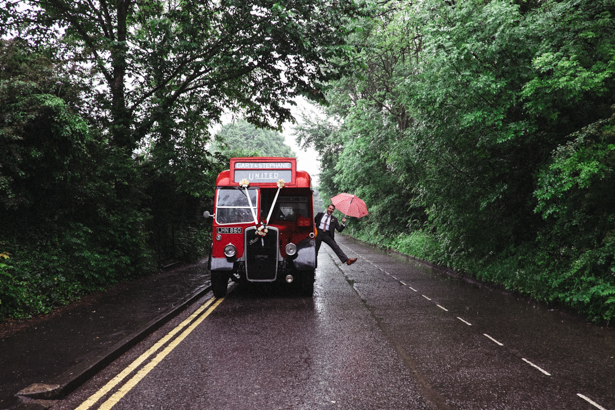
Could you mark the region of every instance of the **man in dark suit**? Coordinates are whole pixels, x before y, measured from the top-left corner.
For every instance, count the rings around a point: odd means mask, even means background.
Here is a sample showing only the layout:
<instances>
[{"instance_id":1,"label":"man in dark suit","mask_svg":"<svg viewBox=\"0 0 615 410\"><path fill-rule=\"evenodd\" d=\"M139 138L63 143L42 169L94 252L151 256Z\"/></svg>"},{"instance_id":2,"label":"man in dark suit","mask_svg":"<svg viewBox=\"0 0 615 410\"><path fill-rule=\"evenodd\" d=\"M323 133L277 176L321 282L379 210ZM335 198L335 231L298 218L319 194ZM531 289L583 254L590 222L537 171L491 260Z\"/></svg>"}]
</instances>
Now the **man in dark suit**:
<instances>
[{"instance_id":1,"label":"man in dark suit","mask_svg":"<svg viewBox=\"0 0 615 410\"><path fill-rule=\"evenodd\" d=\"M334 240L335 230L342 232L345 227L346 218L342 218L342 224L340 225L336 217L332 215L332 214L336 207L332 204L328 205L326 213L319 212L315 218L315 225L317 229L316 244L316 254L318 254L322 242L327 243L337 255L343 263L350 265L356 262L357 258L348 258L339 246Z\"/></svg>"}]
</instances>

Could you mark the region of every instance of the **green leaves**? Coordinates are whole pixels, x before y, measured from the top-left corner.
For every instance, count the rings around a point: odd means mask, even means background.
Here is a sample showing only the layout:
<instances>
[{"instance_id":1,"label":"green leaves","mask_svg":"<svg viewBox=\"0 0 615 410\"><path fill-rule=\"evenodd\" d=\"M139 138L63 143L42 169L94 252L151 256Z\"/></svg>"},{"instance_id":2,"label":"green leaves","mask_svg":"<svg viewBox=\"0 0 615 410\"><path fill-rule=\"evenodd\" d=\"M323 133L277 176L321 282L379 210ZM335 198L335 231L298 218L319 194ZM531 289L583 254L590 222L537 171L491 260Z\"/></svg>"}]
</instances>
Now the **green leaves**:
<instances>
[{"instance_id":1,"label":"green leaves","mask_svg":"<svg viewBox=\"0 0 615 410\"><path fill-rule=\"evenodd\" d=\"M613 192L613 151L611 109L615 86L613 54L615 49L614 2L585 0L529 2L488 1L446 2L427 0L413 5L397 1L379 5L378 19L360 20L351 36L352 70L329 87L329 119L301 129L300 139L316 148L323 158L322 191L333 194L342 191L361 193L369 203L370 217L353 225L353 235L388 246L419 251L417 229L422 229L436 245L429 246L430 258L540 299L565 302L593 316L608 319L615 312L603 307L614 287L612 242L615 202Z\"/></svg>"},{"instance_id":2,"label":"green leaves","mask_svg":"<svg viewBox=\"0 0 615 410\"><path fill-rule=\"evenodd\" d=\"M1 38L19 37L25 40L0 40L0 206L7 218L0 235L20 251L1 271L16 273L10 288L0 287L0 300L10 293L13 303L1 315L23 315L44 311L89 290L112 282L122 277L152 270L154 252L160 264L168 260L195 260L207 246L207 228L200 214L209 206L217 172L228 166L227 153L209 152L210 128L228 111L241 112L249 122L263 129L279 129L282 123L292 119L288 106L296 95L323 101L322 85L328 80L339 77L349 53L345 36L352 28L352 18L365 11L353 0L333 1L300 0L285 2L267 0L211 2L193 1L24 1L0 0ZM266 155L294 155L282 142L278 133L250 128L254 148Z\"/></svg>"},{"instance_id":3,"label":"green leaves","mask_svg":"<svg viewBox=\"0 0 615 410\"><path fill-rule=\"evenodd\" d=\"M601 189L612 180L615 164L615 116L610 119L597 122L572 135L574 139L554 150L552 162L540 172L535 195L539 201L535 211L541 213L543 218L567 212L567 206L583 209L594 208L597 204L590 206L585 201L604 197L606 193L592 192ZM579 200L583 202L572 206L572 200Z\"/></svg>"},{"instance_id":4,"label":"green leaves","mask_svg":"<svg viewBox=\"0 0 615 410\"><path fill-rule=\"evenodd\" d=\"M95 67L93 81L101 81L107 88L92 88L98 95L91 102L103 121L112 123L113 143L133 150L148 136L155 124L159 113L164 112L177 123L184 121L186 110L215 123L226 109L242 109L248 119L257 126L275 128L291 117L287 104L294 96L305 95L309 98L322 99L316 85L337 75L337 63L344 54L344 27L352 16L364 11L351 0L319 2L305 0L289 2L263 0L248 2L233 1L221 3L192 1L168 2L153 0L138 2L94 2L78 1L34 2L20 10L13 8L7 26L15 30L24 28L30 39L52 42L54 34L59 40L58 47L77 64ZM64 28L62 33L55 31L58 26Z\"/></svg>"},{"instance_id":5,"label":"green leaves","mask_svg":"<svg viewBox=\"0 0 615 410\"><path fill-rule=\"evenodd\" d=\"M579 105L585 114L583 101L591 101L594 107L600 107L602 117L608 116L608 106L612 103L609 90L612 86L613 78L615 41L613 35L615 31L612 22L615 4L612 0L602 2L581 1L575 2L554 2L545 7L545 13L536 13L531 19L543 39L537 49L533 60L536 76L525 85L523 91L527 110L533 115L545 118L552 122L556 120L563 122L569 120L560 116L567 115ZM551 24L555 18L558 24Z\"/></svg>"},{"instance_id":6,"label":"green leaves","mask_svg":"<svg viewBox=\"0 0 615 410\"><path fill-rule=\"evenodd\" d=\"M283 135L278 132L270 130L258 129L244 120L241 120L236 122L225 125L221 129L216 135L217 140L214 149L224 152L230 150L250 152L257 156L286 157L295 157L295 153L285 144Z\"/></svg>"}]
</instances>

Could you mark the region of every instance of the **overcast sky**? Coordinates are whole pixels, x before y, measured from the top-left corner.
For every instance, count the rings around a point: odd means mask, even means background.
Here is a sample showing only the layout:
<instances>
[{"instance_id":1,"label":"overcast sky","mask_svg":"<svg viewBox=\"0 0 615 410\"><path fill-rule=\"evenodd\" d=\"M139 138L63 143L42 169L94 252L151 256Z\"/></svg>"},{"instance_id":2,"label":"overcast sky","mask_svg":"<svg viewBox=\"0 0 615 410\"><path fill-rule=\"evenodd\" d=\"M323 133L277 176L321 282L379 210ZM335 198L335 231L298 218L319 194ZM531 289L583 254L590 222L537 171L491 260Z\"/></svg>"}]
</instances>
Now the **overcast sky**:
<instances>
[{"instance_id":1,"label":"overcast sky","mask_svg":"<svg viewBox=\"0 0 615 410\"><path fill-rule=\"evenodd\" d=\"M293 128L295 124L286 123L283 127L283 134L287 145L290 146L297 156L297 166L298 170L306 171L313 177L313 186L316 187L319 185L320 163L318 159L318 154L311 148L305 151L300 148L295 141L295 136L293 132ZM315 107L309 102L302 98L296 99L297 106L291 108L294 116L298 122L301 120L300 113L315 112Z\"/></svg>"}]
</instances>

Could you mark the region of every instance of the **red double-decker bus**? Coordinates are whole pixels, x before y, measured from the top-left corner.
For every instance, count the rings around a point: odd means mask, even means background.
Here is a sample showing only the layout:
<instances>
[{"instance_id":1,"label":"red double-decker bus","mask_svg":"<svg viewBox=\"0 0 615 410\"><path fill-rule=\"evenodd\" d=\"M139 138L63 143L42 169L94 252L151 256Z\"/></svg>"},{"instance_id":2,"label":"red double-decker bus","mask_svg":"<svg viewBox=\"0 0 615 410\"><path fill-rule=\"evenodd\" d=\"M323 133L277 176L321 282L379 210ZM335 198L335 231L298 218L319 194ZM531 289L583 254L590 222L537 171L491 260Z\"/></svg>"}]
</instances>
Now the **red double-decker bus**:
<instances>
[{"instance_id":1,"label":"red double-decker bus","mask_svg":"<svg viewBox=\"0 0 615 410\"><path fill-rule=\"evenodd\" d=\"M231 158L230 169L220 173L216 181L214 213L205 212L204 217L213 217L213 242L209 262L212 289L216 298L225 296L229 279L238 282L279 282L299 286L303 293L312 296L314 286L314 272L316 264L313 194L310 175L306 172L296 170L296 158L270 157L252 157L248 158Z\"/></svg>"}]
</instances>

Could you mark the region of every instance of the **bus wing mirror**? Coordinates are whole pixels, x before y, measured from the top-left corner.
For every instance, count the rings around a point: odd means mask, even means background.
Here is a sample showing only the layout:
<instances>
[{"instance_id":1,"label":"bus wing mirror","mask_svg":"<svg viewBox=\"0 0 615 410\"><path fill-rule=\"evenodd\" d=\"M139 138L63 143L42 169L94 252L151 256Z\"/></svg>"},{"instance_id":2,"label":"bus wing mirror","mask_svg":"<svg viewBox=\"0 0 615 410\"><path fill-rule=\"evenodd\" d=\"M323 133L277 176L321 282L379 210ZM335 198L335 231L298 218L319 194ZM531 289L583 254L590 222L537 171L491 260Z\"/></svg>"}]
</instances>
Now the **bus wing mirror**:
<instances>
[{"instance_id":1,"label":"bus wing mirror","mask_svg":"<svg viewBox=\"0 0 615 410\"><path fill-rule=\"evenodd\" d=\"M211 217L216 216L211 214L210 213L209 211L205 211L203 214L203 217L207 219L209 219Z\"/></svg>"}]
</instances>

